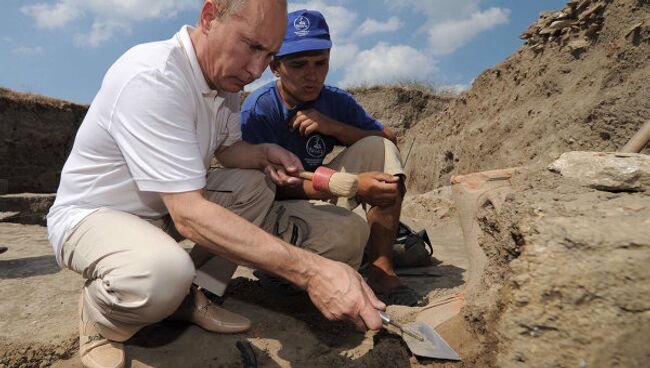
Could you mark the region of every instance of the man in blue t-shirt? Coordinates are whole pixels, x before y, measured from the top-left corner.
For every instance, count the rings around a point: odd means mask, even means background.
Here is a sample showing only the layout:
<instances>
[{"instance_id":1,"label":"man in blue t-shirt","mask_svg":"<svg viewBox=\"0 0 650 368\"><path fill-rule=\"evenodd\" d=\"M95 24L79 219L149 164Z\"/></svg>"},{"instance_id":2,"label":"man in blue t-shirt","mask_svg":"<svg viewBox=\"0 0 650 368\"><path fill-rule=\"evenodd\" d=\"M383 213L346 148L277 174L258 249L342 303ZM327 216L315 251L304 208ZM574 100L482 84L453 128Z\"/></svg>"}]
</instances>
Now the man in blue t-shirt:
<instances>
[{"instance_id":1,"label":"man in blue t-shirt","mask_svg":"<svg viewBox=\"0 0 650 368\"><path fill-rule=\"evenodd\" d=\"M415 305L423 299L415 290L403 284L393 270L392 259L393 246L396 237L404 192L404 174L394 134L366 112L350 94L338 88L324 85L329 68L331 42L328 27L321 13L310 10L299 10L289 14L289 24L282 47L269 65L277 79L254 91L243 103L241 118L243 140L253 143L276 143L296 154L307 171L315 171L335 146L347 146L345 150L324 166L337 170L359 174L359 189L355 199L333 198L314 189L310 180L297 187L278 187L276 197L290 216L300 217L314 229L327 223L330 235L321 240L312 230L307 248L324 256L343 261L358 267L362 257L339 257L340 249L350 248L353 242L341 233L357 236L362 233L362 248L369 233L367 253L368 259L367 282L386 304ZM366 210L367 224L350 228L352 212L361 203ZM327 204L322 201L329 201L347 209L344 215L332 204Z\"/></svg>"}]
</instances>

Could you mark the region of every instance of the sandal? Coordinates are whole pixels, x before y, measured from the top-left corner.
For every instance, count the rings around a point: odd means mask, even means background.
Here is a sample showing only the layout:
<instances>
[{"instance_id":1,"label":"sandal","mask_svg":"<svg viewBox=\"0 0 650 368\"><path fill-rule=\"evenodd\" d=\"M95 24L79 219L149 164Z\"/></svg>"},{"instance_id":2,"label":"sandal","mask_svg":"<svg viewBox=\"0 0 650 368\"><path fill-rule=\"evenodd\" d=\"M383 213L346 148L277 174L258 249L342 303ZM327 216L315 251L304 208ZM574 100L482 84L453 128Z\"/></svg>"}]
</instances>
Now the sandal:
<instances>
[{"instance_id":1,"label":"sandal","mask_svg":"<svg viewBox=\"0 0 650 368\"><path fill-rule=\"evenodd\" d=\"M392 289L386 293L376 292L375 295L383 302L387 305L402 305L411 307L425 305L429 300L424 296L423 296L413 289L405 285L401 285Z\"/></svg>"}]
</instances>

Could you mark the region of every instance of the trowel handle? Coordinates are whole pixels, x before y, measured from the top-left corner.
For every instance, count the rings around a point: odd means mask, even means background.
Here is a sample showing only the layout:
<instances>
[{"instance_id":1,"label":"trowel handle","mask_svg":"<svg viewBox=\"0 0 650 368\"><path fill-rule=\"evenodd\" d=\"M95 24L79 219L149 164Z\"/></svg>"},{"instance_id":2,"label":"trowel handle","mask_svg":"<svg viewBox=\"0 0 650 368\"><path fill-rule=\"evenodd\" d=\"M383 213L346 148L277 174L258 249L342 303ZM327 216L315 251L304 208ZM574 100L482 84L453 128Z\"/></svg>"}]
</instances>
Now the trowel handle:
<instances>
[{"instance_id":1,"label":"trowel handle","mask_svg":"<svg viewBox=\"0 0 650 368\"><path fill-rule=\"evenodd\" d=\"M411 336L415 338L420 341L424 341L424 339L421 335L416 332L409 329L405 328L400 324L394 321L390 318L386 312L379 310L378 311L378 312L384 324L389 324L394 326L398 328L401 332Z\"/></svg>"},{"instance_id":2,"label":"trowel handle","mask_svg":"<svg viewBox=\"0 0 650 368\"><path fill-rule=\"evenodd\" d=\"M379 310L379 314L384 324L388 324L392 325L396 327L401 331L403 332L404 330L402 326L398 323L394 321L390 318L386 312Z\"/></svg>"},{"instance_id":3,"label":"trowel handle","mask_svg":"<svg viewBox=\"0 0 650 368\"><path fill-rule=\"evenodd\" d=\"M383 311L379 310L378 313L379 311L380 318L381 318L383 323L387 324L391 324L392 321L391 320L389 316Z\"/></svg>"}]
</instances>

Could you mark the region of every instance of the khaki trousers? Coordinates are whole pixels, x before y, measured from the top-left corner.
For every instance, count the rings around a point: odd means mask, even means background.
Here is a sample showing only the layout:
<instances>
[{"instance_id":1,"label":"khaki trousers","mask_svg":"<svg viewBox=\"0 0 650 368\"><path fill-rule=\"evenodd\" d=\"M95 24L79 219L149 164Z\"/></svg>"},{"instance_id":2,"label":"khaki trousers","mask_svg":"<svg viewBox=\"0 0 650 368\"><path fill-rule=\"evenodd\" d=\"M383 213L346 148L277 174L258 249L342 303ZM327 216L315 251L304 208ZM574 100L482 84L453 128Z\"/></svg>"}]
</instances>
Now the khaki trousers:
<instances>
[{"instance_id":1,"label":"khaki trousers","mask_svg":"<svg viewBox=\"0 0 650 368\"><path fill-rule=\"evenodd\" d=\"M346 263L356 269L360 267L364 249L368 241L370 230L363 211L351 211L361 207L355 199L340 198L329 202L316 200L284 200L275 202L264 224L265 230L281 237L286 241L328 258ZM381 137L371 136L360 140L344 150L331 160L326 166L338 171L352 173L379 171L394 175L404 175L398 148L390 141ZM296 236L296 230L308 233L302 236ZM306 225L302 231L298 220L302 220Z\"/></svg>"},{"instance_id":2,"label":"khaki trousers","mask_svg":"<svg viewBox=\"0 0 650 368\"><path fill-rule=\"evenodd\" d=\"M100 209L87 217L70 231L63 246L63 259L66 267L82 275L86 280L82 293L85 310L102 336L114 341L125 341L144 326L160 321L173 313L187 294L195 276L195 261L200 264L208 261L211 256L207 251L194 247L191 257L177 242L181 237L175 230L170 219L146 220L130 214L109 209ZM258 225L262 223L274 199L275 187L261 172L254 170L220 169L209 172L207 183L207 198Z\"/></svg>"}]
</instances>

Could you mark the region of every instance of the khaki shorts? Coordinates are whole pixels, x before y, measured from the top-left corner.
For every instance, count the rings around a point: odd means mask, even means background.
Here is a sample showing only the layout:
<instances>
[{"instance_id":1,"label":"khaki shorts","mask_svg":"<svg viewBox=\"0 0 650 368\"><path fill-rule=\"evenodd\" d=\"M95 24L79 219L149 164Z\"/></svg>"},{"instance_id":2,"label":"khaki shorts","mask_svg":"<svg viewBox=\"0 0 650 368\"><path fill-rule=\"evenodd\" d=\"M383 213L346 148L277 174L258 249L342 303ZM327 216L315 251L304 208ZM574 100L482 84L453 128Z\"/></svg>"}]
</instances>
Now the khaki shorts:
<instances>
[{"instance_id":1,"label":"khaki shorts","mask_svg":"<svg viewBox=\"0 0 650 368\"><path fill-rule=\"evenodd\" d=\"M177 242L180 238L169 219L146 220L124 212L108 209L101 209L88 216L70 231L63 246L63 260L66 267L82 275L86 280L82 293L89 320L94 321L99 333L110 340L124 341L146 325L160 321L174 312L187 294L195 276L195 262L205 263L212 255L197 247L192 252L192 258ZM210 172L207 182L207 198L258 225L263 221L274 199L275 188L259 170L220 169Z\"/></svg>"},{"instance_id":2,"label":"khaki shorts","mask_svg":"<svg viewBox=\"0 0 650 368\"><path fill-rule=\"evenodd\" d=\"M369 228L365 218L364 210L355 199L341 198L331 201L307 200L286 200L276 201L271 209L263 226L265 230L284 239L285 241L328 258L346 263L356 269L360 266L369 235ZM384 172L393 175L404 175L398 148L390 141L381 137L371 136L360 140L335 156L325 166L341 172L356 173L374 171Z\"/></svg>"}]
</instances>

